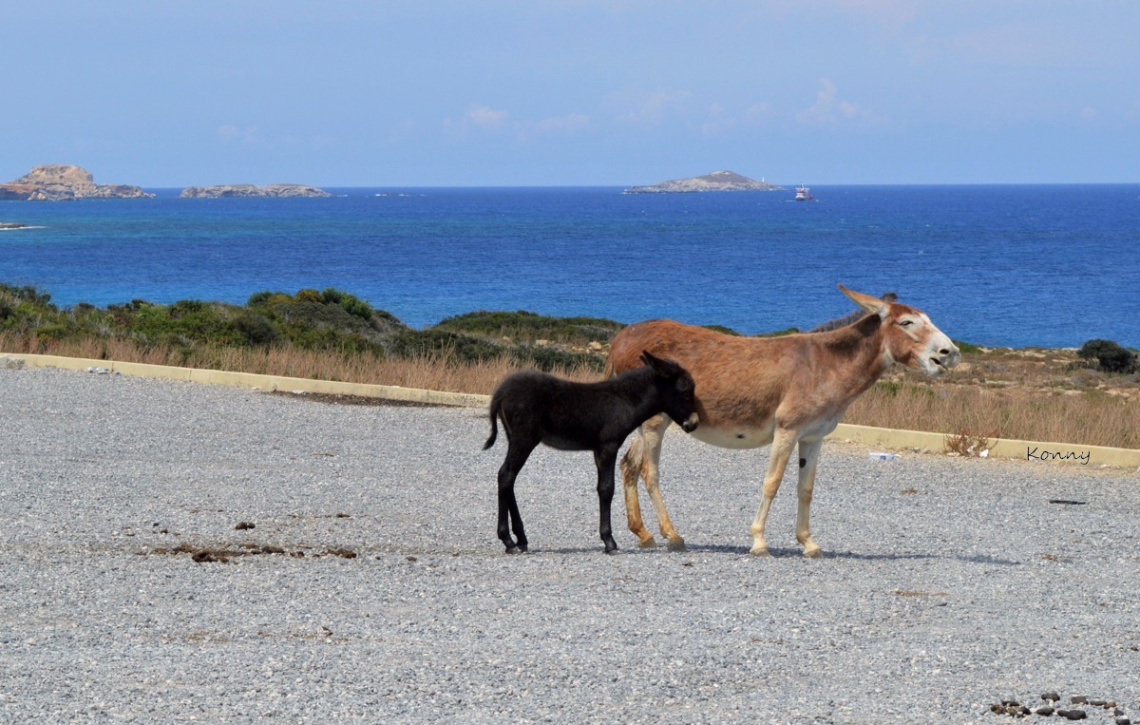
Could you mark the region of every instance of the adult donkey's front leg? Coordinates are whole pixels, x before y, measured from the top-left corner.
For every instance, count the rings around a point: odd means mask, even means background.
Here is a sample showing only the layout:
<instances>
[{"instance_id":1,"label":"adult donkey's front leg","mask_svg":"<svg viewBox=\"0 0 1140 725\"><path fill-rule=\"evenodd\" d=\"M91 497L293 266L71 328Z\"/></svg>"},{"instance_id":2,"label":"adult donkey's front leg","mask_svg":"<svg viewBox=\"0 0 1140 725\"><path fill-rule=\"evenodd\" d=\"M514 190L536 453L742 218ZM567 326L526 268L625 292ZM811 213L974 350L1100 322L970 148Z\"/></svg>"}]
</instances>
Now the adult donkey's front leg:
<instances>
[{"instance_id":1,"label":"adult donkey's front leg","mask_svg":"<svg viewBox=\"0 0 1140 725\"><path fill-rule=\"evenodd\" d=\"M804 557L817 558L822 556L821 548L813 539L810 532L810 510L819 455L823 442L821 438L814 441L800 441L799 446L800 459L797 489L798 501L796 525L796 537L798 542L804 546Z\"/></svg>"},{"instance_id":2,"label":"adult donkey's front leg","mask_svg":"<svg viewBox=\"0 0 1140 725\"><path fill-rule=\"evenodd\" d=\"M779 489L788 462L796 443L796 432L777 426L771 446L770 459L763 486L761 502L751 527L753 543L749 553L759 556L769 556L765 536L766 523L772 502Z\"/></svg>"}]
</instances>

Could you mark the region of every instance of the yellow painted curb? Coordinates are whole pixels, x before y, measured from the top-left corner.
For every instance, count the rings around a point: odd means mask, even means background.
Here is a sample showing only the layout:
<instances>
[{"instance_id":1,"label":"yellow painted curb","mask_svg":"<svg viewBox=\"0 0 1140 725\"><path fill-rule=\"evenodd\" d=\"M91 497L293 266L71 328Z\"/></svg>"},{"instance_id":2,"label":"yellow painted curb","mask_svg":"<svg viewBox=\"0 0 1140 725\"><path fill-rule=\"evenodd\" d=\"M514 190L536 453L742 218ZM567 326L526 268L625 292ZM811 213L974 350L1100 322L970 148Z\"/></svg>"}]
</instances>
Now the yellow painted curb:
<instances>
[{"instance_id":1,"label":"yellow painted curb","mask_svg":"<svg viewBox=\"0 0 1140 725\"><path fill-rule=\"evenodd\" d=\"M94 370L140 377L168 379L272 391L299 392L348 395L461 407L487 407L491 396L426 390L384 385L362 384L278 376L44 355L12 353L0 353L0 358L21 360L29 367L50 367L71 370ZM1065 462L1070 464L1140 469L1140 450L1070 444L998 439L989 448L989 456L1025 460L1031 462ZM888 450L910 450L942 453L945 446L945 435L921 431L897 430L841 423L828 438L847 441Z\"/></svg>"},{"instance_id":2,"label":"yellow painted curb","mask_svg":"<svg viewBox=\"0 0 1140 725\"><path fill-rule=\"evenodd\" d=\"M1020 459L1029 462L1064 462L1076 465L1100 467L1140 468L1140 450L1064 443L1040 442L1011 439L994 439L989 448L989 457ZM888 429L841 423L828 438L849 441L889 450L927 450L934 453L944 452L946 435L942 434L918 431Z\"/></svg>"},{"instance_id":3,"label":"yellow painted curb","mask_svg":"<svg viewBox=\"0 0 1140 725\"><path fill-rule=\"evenodd\" d=\"M257 389L273 392L280 391L348 395L461 407L487 407L491 396L415 389L397 386L353 383L302 378L135 363L44 355L9 353L0 353L0 358L21 360L29 367L117 373L125 375Z\"/></svg>"}]
</instances>

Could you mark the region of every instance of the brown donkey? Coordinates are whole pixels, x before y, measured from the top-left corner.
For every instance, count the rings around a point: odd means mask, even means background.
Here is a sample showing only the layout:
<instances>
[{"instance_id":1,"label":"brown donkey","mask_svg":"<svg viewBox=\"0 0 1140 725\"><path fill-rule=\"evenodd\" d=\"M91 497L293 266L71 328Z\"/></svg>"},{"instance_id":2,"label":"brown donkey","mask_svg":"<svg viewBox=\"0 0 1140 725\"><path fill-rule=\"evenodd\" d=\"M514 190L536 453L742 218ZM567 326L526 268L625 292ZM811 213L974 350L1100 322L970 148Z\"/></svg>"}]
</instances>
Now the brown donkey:
<instances>
[{"instance_id":1,"label":"brown donkey","mask_svg":"<svg viewBox=\"0 0 1140 725\"><path fill-rule=\"evenodd\" d=\"M959 349L918 309L838 287L867 314L852 324L835 330L766 338L738 337L668 320L652 320L627 326L614 338L605 371L610 376L639 366L643 351L674 360L688 370L695 383L700 426L692 435L706 443L731 448L750 448L773 445L759 507L751 527L753 555L768 555L764 533L769 510L795 446L799 445L798 505L795 535L808 557L818 557L822 550L811 537L809 519L818 456L825 436L834 431L848 406L895 362L924 371L931 377L940 376L960 361ZM646 421L638 431L621 463L629 529L639 537L642 548L656 545L643 523L636 485L640 476L654 505L660 529L671 550L684 549L684 542L672 525L660 494L658 465L662 441L670 419L659 415Z\"/></svg>"}]
</instances>

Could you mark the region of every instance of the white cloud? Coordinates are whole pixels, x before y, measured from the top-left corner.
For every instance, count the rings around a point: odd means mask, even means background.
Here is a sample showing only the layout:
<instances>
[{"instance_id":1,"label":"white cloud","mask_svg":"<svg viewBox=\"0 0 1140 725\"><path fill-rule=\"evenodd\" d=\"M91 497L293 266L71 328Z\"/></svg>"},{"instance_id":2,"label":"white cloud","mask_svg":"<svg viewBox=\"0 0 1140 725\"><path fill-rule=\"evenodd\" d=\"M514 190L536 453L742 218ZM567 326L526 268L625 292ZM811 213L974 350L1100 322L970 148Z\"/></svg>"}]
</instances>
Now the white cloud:
<instances>
[{"instance_id":1,"label":"white cloud","mask_svg":"<svg viewBox=\"0 0 1140 725\"><path fill-rule=\"evenodd\" d=\"M886 123L886 119L865 110L853 102L840 97L837 86L829 79L823 78L819 81L821 89L817 92L815 103L810 107L802 110L795 115L799 122L806 125L829 125L848 120L859 120L867 123L878 124Z\"/></svg>"},{"instance_id":2,"label":"white cloud","mask_svg":"<svg viewBox=\"0 0 1140 725\"><path fill-rule=\"evenodd\" d=\"M449 117L444 120L443 124L445 132L455 138L464 138L472 128L481 129L491 131L501 128L506 124L509 114L506 110L497 110L485 105L473 105L457 120Z\"/></svg>"},{"instance_id":3,"label":"white cloud","mask_svg":"<svg viewBox=\"0 0 1140 725\"><path fill-rule=\"evenodd\" d=\"M768 117L771 111L770 105L766 103L757 103L751 105L745 112L742 118L743 122L749 124L755 124L759 123Z\"/></svg>"},{"instance_id":4,"label":"white cloud","mask_svg":"<svg viewBox=\"0 0 1140 725\"><path fill-rule=\"evenodd\" d=\"M626 124L651 126L660 124L667 116L681 112L690 93L686 91L656 91L652 92L628 92L612 94L607 101L616 111L617 120Z\"/></svg>"},{"instance_id":5,"label":"white cloud","mask_svg":"<svg viewBox=\"0 0 1140 725\"><path fill-rule=\"evenodd\" d=\"M465 119L474 125L482 128L493 129L501 127L507 119L509 114L504 110L495 110L485 106L471 108L466 114Z\"/></svg>"},{"instance_id":6,"label":"white cloud","mask_svg":"<svg viewBox=\"0 0 1140 725\"><path fill-rule=\"evenodd\" d=\"M741 126L758 126L770 117L770 105L765 103L756 103L752 104L742 112L734 112L726 108L719 103L714 102L709 106L706 119L701 126L701 133L706 136L713 136L724 133L728 133Z\"/></svg>"},{"instance_id":7,"label":"white cloud","mask_svg":"<svg viewBox=\"0 0 1140 725\"><path fill-rule=\"evenodd\" d=\"M589 126L589 116L582 114L572 113L563 116L546 118L541 120L533 125L533 130L539 133L573 133Z\"/></svg>"},{"instance_id":8,"label":"white cloud","mask_svg":"<svg viewBox=\"0 0 1140 725\"><path fill-rule=\"evenodd\" d=\"M217 128L216 134L218 138L224 142L239 142L249 144L260 142L260 135L258 127L254 126L248 127L243 130L231 124L225 124Z\"/></svg>"},{"instance_id":9,"label":"white cloud","mask_svg":"<svg viewBox=\"0 0 1140 725\"><path fill-rule=\"evenodd\" d=\"M849 117L857 113L857 106L847 101L839 101L837 87L830 79L824 78L820 80L820 89L817 93L815 104L808 108L801 110L797 115L797 120L805 124L823 124L836 122L840 116Z\"/></svg>"}]
</instances>

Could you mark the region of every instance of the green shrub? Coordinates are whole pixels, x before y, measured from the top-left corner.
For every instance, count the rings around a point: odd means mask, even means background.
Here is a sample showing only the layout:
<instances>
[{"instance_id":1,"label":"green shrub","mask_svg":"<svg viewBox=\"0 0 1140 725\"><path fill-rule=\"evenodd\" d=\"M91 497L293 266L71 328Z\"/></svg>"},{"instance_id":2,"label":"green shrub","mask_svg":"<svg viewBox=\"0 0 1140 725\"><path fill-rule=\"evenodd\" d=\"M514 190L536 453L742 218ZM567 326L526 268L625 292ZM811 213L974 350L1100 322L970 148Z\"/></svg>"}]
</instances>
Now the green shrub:
<instances>
[{"instance_id":1,"label":"green shrub","mask_svg":"<svg viewBox=\"0 0 1140 725\"><path fill-rule=\"evenodd\" d=\"M531 342L544 339L570 345L585 345L592 341L607 342L626 325L609 319L586 317L549 317L522 310L514 312L477 311L447 318L435 325L433 329L472 334L484 335L497 338L507 337L518 342Z\"/></svg>"},{"instance_id":2,"label":"green shrub","mask_svg":"<svg viewBox=\"0 0 1140 725\"><path fill-rule=\"evenodd\" d=\"M958 347L959 351L963 353L974 353L981 352L982 348L976 345L967 342L954 340L953 342L956 347Z\"/></svg>"},{"instance_id":3,"label":"green shrub","mask_svg":"<svg viewBox=\"0 0 1140 725\"><path fill-rule=\"evenodd\" d=\"M396 334L391 340L388 346L388 351L391 356L401 358L425 357L435 359L441 359L459 363L489 361L500 357L507 353L507 348L501 344L479 337L457 333L445 330L431 329L423 331L407 330Z\"/></svg>"},{"instance_id":4,"label":"green shrub","mask_svg":"<svg viewBox=\"0 0 1140 725\"><path fill-rule=\"evenodd\" d=\"M704 328L713 331L733 336L740 336L740 333L733 329L722 325L703 325ZM776 335L780 333L772 333Z\"/></svg>"},{"instance_id":5,"label":"green shrub","mask_svg":"<svg viewBox=\"0 0 1140 725\"><path fill-rule=\"evenodd\" d=\"M604 359L599 356L582 353L577 353L546 346L527 346L516 346L512 351L511 358L518 365L522 367L530 367L547 372L557 369L571 370L583 366L598 372L602 371L604 367Z\"/></svg>"},{"instance_id":6,"label":"green shrub","mask_svg":"<svg viewBox=\"0 0 1140 725\"><path fill-rule=\"evenodd\" d=\"M244 345L253 346L263 346L272 344L280 338L277 330L266 316L251 310L247 310L238 314L230 323L233 330L242 340Z\"/></svg>"},{"instance_id":7,"label":"green shrub","mask_svg":"<svg viewBox=\"0 0 1140 725\"><path fill-rule=\"evenodd\" d=\"M1096 359L1100 370L1109 373L1134 373L1140 369L1136 354L1124 348L1114 341L1099 339L1086 341L1077 353L1079 357L1086 360Z\"/></svg>"}]
</instances>

